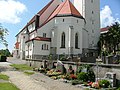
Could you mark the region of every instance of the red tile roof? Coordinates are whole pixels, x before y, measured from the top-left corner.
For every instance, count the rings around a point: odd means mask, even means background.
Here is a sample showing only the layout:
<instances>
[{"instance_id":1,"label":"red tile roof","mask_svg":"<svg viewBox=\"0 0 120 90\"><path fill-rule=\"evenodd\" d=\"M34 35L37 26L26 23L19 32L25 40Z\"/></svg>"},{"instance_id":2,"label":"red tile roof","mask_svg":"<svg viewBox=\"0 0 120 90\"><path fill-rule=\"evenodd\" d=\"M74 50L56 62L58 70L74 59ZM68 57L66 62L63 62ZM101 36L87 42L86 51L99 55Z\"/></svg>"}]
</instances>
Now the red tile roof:
<instances>
[{"instance_id":1,"label":"red tile roof","mask_svg":"<svg viewBox=\"0 0 120 90\"><path fill-rule=\"evenodd\" d=\"M71 0L66 0L60 4L55 10L52 14L48 19L46 22L47 22L56 16L65 15L72 15L84 18L82 16L74 6L70 1Z\"/></svg>"},{"instance_id":2,"label":"red tile roof","mask_svg":"<svg viewBox=\"0 0 120 90\"><path fill-rule=\"evenodd\" d=\"M37 13L37 14L41 15L52 3L54 0L51 0L44 8ZM20 34L26 27L35 21L35 15L27 24L26 26L25 24L25 26L16 36Z\"/></svg>"},{"instance_id":3,"label":"red tile roof","mask_svg":"<svg viewBox=\"0 0 120 90\"><path fill-rule=\"evenodd\" d=\"M19 49L19 46L20 42L16 42L15 45L15 49Z\"/></svg>"},{"instance_id":4,"label":"red tile roof","mask_svg":"<svg viewBox=\"0 0 120 90\"><path fill-rule=\"evenodd\" d=\"M84 18L82 16L70 1L71 0L66 0L57 6L49 16L45 18L45 16L43 16L49 12L48 8L52 7L52 2L53 4L55 0L50 0L52 1L48 3L42 10L37 13L38 14L40 15L40 19L44 22L42 22L40 27L41 27L51 20L52 19L57 16L61 16L62 14L62 16L69 15L76 16L82 18ZM23 29L27 27L27 25L28 25L35 21L35 16L34 16ZM17 36L20 32L16 35Z\"/></svg>"},{"instance_id":5,"label":"red tile roof","mask_svg":"<svg viewBox=\"0 0 120 90\"><path fill-rule=\"evenodd\" d=\"M34 38L27 41L26 42L26 43L34 40L41 41L46 41L51 42L51 38L41 37L38 36Z\"/></svg>"},{"instance_id":6,"label":"red tile roof","mask_svg":"<svg viewBox=\"0 0 120 90\"><path fill-rule=\"evenodd\" d=\"M43 14L45 10L51 5L54 0L50 1L42 10L40 10L37 14L41 16L42 12ZM30 24L35 21L35 15L29 22L28 24Z\"/></svg>"},{"instance_id":7,"label":"red tile roof","mask_svg":"<svg viewBox=\"0 0 120 90\"><path fill-rule=\"evenodd\" d=\"M107 32L108 31L110 27L108 25L107 27L101 28L101 32Z\"/></svg>"}]
</instances>

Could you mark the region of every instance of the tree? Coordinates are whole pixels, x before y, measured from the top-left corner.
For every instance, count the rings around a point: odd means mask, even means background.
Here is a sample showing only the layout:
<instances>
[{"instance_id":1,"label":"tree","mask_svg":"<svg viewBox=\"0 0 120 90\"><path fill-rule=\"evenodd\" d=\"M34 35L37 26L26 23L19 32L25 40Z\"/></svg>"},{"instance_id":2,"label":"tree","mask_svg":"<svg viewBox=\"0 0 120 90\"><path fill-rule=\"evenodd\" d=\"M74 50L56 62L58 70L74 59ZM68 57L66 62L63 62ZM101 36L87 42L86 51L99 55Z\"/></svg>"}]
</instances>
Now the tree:
<instances>
[{"instance_id":1,"label":"tree","mask_svg":"<svg viewBox=\"0 0 120 90\"><path fill-rule=\"evenodd\" d=\"M5 36L8 35L8 30L7 29L2 27L1 22L0 25L0 43L4 44L6 47L7 43Z\"/></svg>"},{"instance_id":2,"label":"tree","mask_svg":"<svg viewBox=\"0 0 120 90\"><path fill-rule=\"evenodd\" d=\"M120 24L116 22L117 23L113 24L111 28L109 28L108 35L110 37L109 40L113 47L113 52L116 53L116 49L118 49L118 45L120 42Z\"/></svg>"},{"instance_id":3,"label":"tree","mask_svg":"<svg viewBox=\"0 0 120 90\"><path fill-rule=\"evenodd\" d=\"M2 50L4 49L0 50L0 55L3 56L7 56L7 57L11 56L11 54L9 50L8 49Z\"/></svg>"},{"instance_id":4,"label":"tree","mask_svg":"<svg viewBox=\"0 0 120 90\"><path fill-rule=\"evenodd\" d=\"M104 52L105 56L106 54L106 52L111 53L113 52L116 53L116 48L118 50L119 49L120 39L120 24L118 22L114 22L116 23L111 26L110 27L108 30L108 32L100 35L100 38L98 44L99 52Z\"/></svg>"}]
</instances>

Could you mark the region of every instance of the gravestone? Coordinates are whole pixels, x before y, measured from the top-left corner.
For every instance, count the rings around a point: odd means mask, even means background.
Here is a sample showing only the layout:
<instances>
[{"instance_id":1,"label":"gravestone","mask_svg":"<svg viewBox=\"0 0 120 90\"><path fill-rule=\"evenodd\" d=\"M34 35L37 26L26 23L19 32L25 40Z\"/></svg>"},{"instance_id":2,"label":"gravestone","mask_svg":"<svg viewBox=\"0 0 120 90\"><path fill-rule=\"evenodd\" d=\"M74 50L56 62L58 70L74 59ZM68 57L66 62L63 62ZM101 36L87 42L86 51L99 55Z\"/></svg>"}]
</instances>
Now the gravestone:
<instances>
[{"instance_id":1,"label":"gravestone","mask_svg":"<svg viewBox=\"0 0 120 90\"><path fill-rule=\"evenodd\" d=\"M108 80L111 84L112 87L115 87L116 85L116 74L113 72L107 72L105 75L104 79Z\"/></svg>"}]
</instances>

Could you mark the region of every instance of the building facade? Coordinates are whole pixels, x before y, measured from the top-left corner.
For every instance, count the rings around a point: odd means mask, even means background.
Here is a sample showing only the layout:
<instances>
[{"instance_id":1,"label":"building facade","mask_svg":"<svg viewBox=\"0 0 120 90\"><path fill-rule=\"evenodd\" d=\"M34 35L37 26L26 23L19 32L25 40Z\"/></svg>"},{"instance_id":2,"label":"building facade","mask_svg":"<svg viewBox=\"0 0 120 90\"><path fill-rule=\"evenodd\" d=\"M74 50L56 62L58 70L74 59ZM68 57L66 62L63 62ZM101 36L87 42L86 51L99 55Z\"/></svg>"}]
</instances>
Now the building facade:
<instances>
[{"instance_id":1,"label":"building facade","mask_svg":"<svg viewBox=\"0 0 120 90\"><path fill-rule=\"evenodd\" d=\"M73 1L67 0L51 0L47 5L34 16L20 32L16 35L17 41L15 45L16 45L14 52L17 57L19 56L22 59L27 59L25 58L34 59L41 59L50 55L53 55L55 59L56 58L59 58L60 55L64 55L67 59L67 57L80 56L88 56L92 53L93 56L97 49L97 43L99 39L100 33L100 19L99 0L71 0Z\"/></svg>"}]
</instances>

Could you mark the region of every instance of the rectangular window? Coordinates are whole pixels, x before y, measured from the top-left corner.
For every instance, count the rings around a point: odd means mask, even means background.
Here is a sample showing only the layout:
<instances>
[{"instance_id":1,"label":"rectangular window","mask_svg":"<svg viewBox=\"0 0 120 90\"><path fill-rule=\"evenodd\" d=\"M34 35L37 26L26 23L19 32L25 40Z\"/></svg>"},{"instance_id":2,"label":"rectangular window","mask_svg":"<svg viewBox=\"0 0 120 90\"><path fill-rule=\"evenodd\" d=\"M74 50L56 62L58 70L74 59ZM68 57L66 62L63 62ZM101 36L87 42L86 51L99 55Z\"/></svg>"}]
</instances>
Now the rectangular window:
<instances>
[{"instance_id":1,"label":"rectangular window","mask_svg":"<svg viewBox=\"0 0 120 90\"><path fill-rule=\"evenodd\" d=\"M43 33L43 37L46 37L46 33Z\"/></svg>"}]
</instances>

